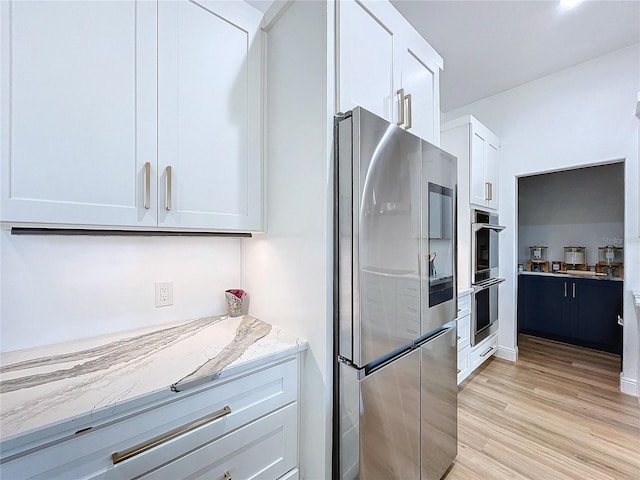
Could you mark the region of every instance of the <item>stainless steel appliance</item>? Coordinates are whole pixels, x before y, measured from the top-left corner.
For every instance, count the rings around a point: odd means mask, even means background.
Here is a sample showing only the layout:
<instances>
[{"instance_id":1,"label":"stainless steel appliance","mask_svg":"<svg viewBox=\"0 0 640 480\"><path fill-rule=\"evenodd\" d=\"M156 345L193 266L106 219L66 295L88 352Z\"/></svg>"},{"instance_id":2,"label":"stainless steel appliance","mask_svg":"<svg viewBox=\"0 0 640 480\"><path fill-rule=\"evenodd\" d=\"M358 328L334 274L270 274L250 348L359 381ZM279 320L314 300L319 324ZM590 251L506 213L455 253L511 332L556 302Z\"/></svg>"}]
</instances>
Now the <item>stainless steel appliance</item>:
<instances>
[{"instance_id":1,"label":"stainless steel appliance","mask_svg":"<svg viewBox=\"0 0 640 480\"><path fill-rule=\"evenodd\" d=\"M456 278L456 158L360 107L336 118L335 131L336 156L334 317L335 325L334 416L334 478L347 479L397 478L408 479L440 479L457 455L456 315L457 311Z\"/></svg>"},{"instance_id":2,"label":"stainless steel appliance","mask_svg":"<svg viewBox=\"0 0 640 480\"><path fill-rule=\"evenodd\" d=\"M505 227L498 224L498 214L475 209L472 213L472 261L473 281L471 325L471 346L476 345L496 331L498 327L498 286L505 280L498 277L499 271L499 234Z\"/></svg>"},{"instance_id":3,"label":"stainless steel appliance","mask_svg":"<svg viewBox=\"0 0 640 480\"><path fill-rule=\"evenodd\" d=\"M472 254L473 284L477 284L492 278L498 277L498 257L499 253L498 248L499 243L498 238L499 233L506 227L498 225L498 218L497 214L492 213L476 209L472 210Z\"/></svg>"}]
</instances>

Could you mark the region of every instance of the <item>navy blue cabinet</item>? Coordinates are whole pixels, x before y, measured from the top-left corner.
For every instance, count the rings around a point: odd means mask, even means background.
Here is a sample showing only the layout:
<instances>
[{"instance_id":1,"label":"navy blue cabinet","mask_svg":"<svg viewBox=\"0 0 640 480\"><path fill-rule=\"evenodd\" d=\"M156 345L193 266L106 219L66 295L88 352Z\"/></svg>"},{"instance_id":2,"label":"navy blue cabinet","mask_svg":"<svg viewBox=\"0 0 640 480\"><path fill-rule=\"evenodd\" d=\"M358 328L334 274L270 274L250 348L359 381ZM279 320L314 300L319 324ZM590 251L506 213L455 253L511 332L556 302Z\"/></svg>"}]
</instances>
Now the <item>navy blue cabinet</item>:
<instances>
[{"instance_id":1,"label":"navy blue cabinet","mask_svg":"<svg viewBox=\"0 0 640 480\"><path fill-rule=\"evenodd\" d=\"M547 338L615 353L622 353L622 327L617 323L618 315L622 315L622 282L596 279L534 275L520 275L518 283L518 331Z\"/></svg>"}]
</instances>

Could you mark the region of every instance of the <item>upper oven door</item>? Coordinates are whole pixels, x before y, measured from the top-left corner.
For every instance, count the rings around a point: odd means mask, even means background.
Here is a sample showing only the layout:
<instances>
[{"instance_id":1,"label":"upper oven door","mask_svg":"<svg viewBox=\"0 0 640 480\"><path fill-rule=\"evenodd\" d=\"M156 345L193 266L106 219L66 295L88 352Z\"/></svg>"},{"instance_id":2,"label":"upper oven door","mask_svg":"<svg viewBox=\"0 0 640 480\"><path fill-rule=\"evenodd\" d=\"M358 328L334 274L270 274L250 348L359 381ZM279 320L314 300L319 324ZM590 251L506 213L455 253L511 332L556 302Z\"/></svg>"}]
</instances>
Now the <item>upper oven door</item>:
<instances>
[{"instance_id":1,"label":"upper oven door","mask_svg":"<svg viewBox=\"0 0 640 480\"><path fill-rule=\"evenodd\" d=\"M474 223L472 226L473 230L472 235L473 280L472 284L476 284L491 278L496 278L499 273L499 268L498 260L499 252L498 248L499 242L498 235L505 227L497 225L484 223Z\"/></svg>"}]
</instances>

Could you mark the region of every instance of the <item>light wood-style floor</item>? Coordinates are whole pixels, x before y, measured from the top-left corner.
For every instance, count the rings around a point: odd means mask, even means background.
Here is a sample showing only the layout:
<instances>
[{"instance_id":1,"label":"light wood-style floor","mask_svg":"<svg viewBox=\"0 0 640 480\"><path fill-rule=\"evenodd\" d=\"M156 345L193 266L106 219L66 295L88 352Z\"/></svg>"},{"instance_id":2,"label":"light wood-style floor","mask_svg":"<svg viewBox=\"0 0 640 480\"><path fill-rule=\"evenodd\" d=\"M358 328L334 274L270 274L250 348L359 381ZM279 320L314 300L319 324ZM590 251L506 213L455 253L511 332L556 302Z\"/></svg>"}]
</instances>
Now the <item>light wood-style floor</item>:
<instances>
[{"instance_id":1,"label":"light wood-style floor","mask_svg":"<svg viewBox=\"0 0 640 480\"><path fill-rule=\"evenodd\" d=\"M515 363L493 358L459 387L459 450L457 460L445 480L551 479L640 479L640 407L636 398L619 392L620 356L562 344L527 336L519 336L519 361Z\"/></svg>"}]
</instances>

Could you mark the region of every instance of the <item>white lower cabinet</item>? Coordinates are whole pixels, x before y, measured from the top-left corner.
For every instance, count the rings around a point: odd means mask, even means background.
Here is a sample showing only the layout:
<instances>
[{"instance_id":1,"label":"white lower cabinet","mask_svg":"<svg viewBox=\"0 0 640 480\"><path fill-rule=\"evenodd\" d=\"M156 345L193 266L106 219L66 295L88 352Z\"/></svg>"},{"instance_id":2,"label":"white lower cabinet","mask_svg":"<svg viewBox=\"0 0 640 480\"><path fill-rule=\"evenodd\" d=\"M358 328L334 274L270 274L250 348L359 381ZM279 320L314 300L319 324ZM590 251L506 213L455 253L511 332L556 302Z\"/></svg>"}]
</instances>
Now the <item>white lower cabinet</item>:
<instances>
[{"instance_id":1,"label":"white lower cabinet","mask_svg":"<svg viewBox=\"0 0 640 480\"><path fill-rule=\"evenodd\" d=\"M470 371L474 370L496 353L497 349L497 332L474 347L469 352L469 360Z\"/></svg>"},{"instance_id":2,"label":"white lower cabinet","mask_svg":"<svg viewBox=\"0 0 640 480\"><path fill-rule=\"evenodd\" d=\"M59 479L80 478L108 480L139 478L153 478L276 479L298 467L298 356L293 356L231 378L186 390L150 403L138 403L136 407L95 423L69 421L69 428L49 437L30 442L3 442L0 477L10 479Z\"/></svg>"}]
</instances>

